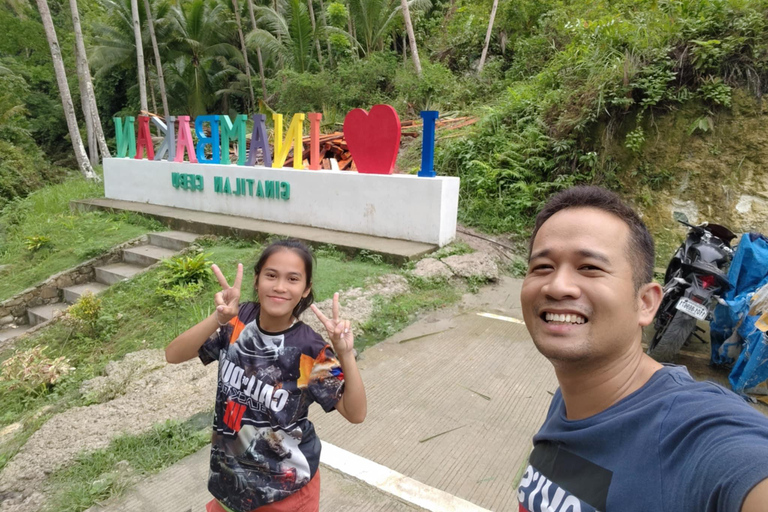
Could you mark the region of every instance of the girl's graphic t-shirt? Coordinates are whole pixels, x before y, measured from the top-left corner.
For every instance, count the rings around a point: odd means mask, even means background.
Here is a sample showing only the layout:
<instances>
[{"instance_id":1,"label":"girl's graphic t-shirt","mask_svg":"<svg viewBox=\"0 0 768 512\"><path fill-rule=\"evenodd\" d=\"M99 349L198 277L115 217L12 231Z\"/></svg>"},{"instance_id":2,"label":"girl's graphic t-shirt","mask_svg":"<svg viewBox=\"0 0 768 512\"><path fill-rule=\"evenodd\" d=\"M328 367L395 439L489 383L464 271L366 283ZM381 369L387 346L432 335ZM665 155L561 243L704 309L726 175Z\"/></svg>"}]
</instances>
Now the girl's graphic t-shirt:
<instances>
[{"instance_id":1,"label":"girl's graphic t-shirt","mask_svg":"<svg viewBox=\"0 0 768 512\"><path fill-rule=\"evenodd\" d=\"M319 334L300 321L281 333L264 332L258 325L259 303L242 303L237 316L211 336L198 351L203 364L219 361L218 381L210 462L209 491L226 506L240 512L248 512L260 506L283 499L306 485L318 469L321 444L307 415L310 403L317 401L326 412L333 411L344 390L344 375L332 349Z\"/></svg>"}]
</instances>

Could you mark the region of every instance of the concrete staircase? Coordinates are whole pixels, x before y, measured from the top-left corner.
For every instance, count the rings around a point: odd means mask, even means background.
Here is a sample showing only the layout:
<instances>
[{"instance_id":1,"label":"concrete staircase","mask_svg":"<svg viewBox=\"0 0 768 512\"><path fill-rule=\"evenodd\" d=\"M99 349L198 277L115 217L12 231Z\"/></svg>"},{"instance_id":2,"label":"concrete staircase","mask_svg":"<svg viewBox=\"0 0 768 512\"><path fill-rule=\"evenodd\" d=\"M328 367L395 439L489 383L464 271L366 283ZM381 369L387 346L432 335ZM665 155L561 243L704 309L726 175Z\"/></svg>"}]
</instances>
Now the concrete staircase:
<instances>
[{"instance_id":1,"label":"concrete staircase","mask_svg":"<svg viewBox=\"0 0 768 512\"><path fill-rule=\"evenodd\" d=\"M50 320L58 313L77 301L83 294L90 292L96 295L107 289L111 285L131 278L145 271L147 267L163 259L169 258L190 245L199 235L191 233L176 231L170 231L149 234L149 243L145 245L123 250L123 262L95 268L95 281L69 287L62 289L64 301L27 309L29 326L23 326L16 329L28 328Z\"/></svg>"}]
</instances>

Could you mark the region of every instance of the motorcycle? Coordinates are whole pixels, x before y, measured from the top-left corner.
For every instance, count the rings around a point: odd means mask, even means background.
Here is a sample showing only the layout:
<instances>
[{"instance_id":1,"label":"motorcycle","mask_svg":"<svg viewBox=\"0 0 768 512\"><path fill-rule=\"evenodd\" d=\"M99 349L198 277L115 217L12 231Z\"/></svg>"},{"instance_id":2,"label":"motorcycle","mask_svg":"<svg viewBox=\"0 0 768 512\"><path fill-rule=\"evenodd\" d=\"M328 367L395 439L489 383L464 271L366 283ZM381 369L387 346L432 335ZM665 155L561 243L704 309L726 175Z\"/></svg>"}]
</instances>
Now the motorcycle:
<instances>
[{"instance_id":1,"label":"motorcycle","mask_svg":"<svg viewBox=\"0 0 768 512\"><path fill-rule=\"evenodd\" d=\"M721 298L720 295L730 288L726 273L734 252L729 245L736 235L722 225L704 223L698 226L679 220L677 221L689 228L686 238L673 257L666 270L663 291L663 298L654 320L655 333L649 345L647 353L658 361L670 361L688 341L692 335L701 339L695 331L704 330L697 326L697 320L711 320L714 307Z\"/></svg>"}]
</instances>

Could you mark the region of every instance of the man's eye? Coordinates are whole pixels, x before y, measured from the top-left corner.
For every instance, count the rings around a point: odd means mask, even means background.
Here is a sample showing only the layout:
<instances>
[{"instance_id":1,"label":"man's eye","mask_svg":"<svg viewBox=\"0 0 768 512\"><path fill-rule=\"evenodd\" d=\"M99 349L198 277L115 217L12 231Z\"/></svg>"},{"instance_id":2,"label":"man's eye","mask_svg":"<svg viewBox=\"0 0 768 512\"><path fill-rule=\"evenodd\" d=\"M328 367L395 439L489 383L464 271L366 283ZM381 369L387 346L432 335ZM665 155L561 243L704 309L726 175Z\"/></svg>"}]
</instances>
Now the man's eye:
<instances>
[{"instance_id":1,"label":"man's eye","mask_svg":"<svg viewBox=\"0 0 768 512\"><path fill-rule=\"evenodd\" d=\"M537 264L539 265L534 265L530 267L529 272L536 272L547 271L552 269L552 266L547 264Z\"/></svg>"},{"instance_id":2,"label":"man's eye","mask_svg":"<svg viewBox=\"0 0 768 512\"><path fill-rule=\"evenodd\" d=\"M601 271L602 269L593 265L583 265L581 268L581 269L589 271Z\"/></svg>"}]
</instances>

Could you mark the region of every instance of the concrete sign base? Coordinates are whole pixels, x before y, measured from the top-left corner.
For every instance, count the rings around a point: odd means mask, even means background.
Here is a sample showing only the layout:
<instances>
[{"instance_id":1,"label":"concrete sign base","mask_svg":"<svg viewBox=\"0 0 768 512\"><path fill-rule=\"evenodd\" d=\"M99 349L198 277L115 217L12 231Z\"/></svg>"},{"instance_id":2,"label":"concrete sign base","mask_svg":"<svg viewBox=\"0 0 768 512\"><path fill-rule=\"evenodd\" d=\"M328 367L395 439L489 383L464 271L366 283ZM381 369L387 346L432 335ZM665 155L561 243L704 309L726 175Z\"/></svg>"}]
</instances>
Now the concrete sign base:
<instances>
[{"instance_id":1,"label":"concrete sign base","mask_svg":"<svg viewBox=\"0 0 768 512\"><path fill-rule=\"evenodd\" d=\"M419 177L411 175L380 175L328 170L303 170L209 164L197 164L117 158L104 159L105 196L109 198L273 221L383 237L445 245L455 239L459 189L459 177Z\"/></svg>"}]
</instances>

